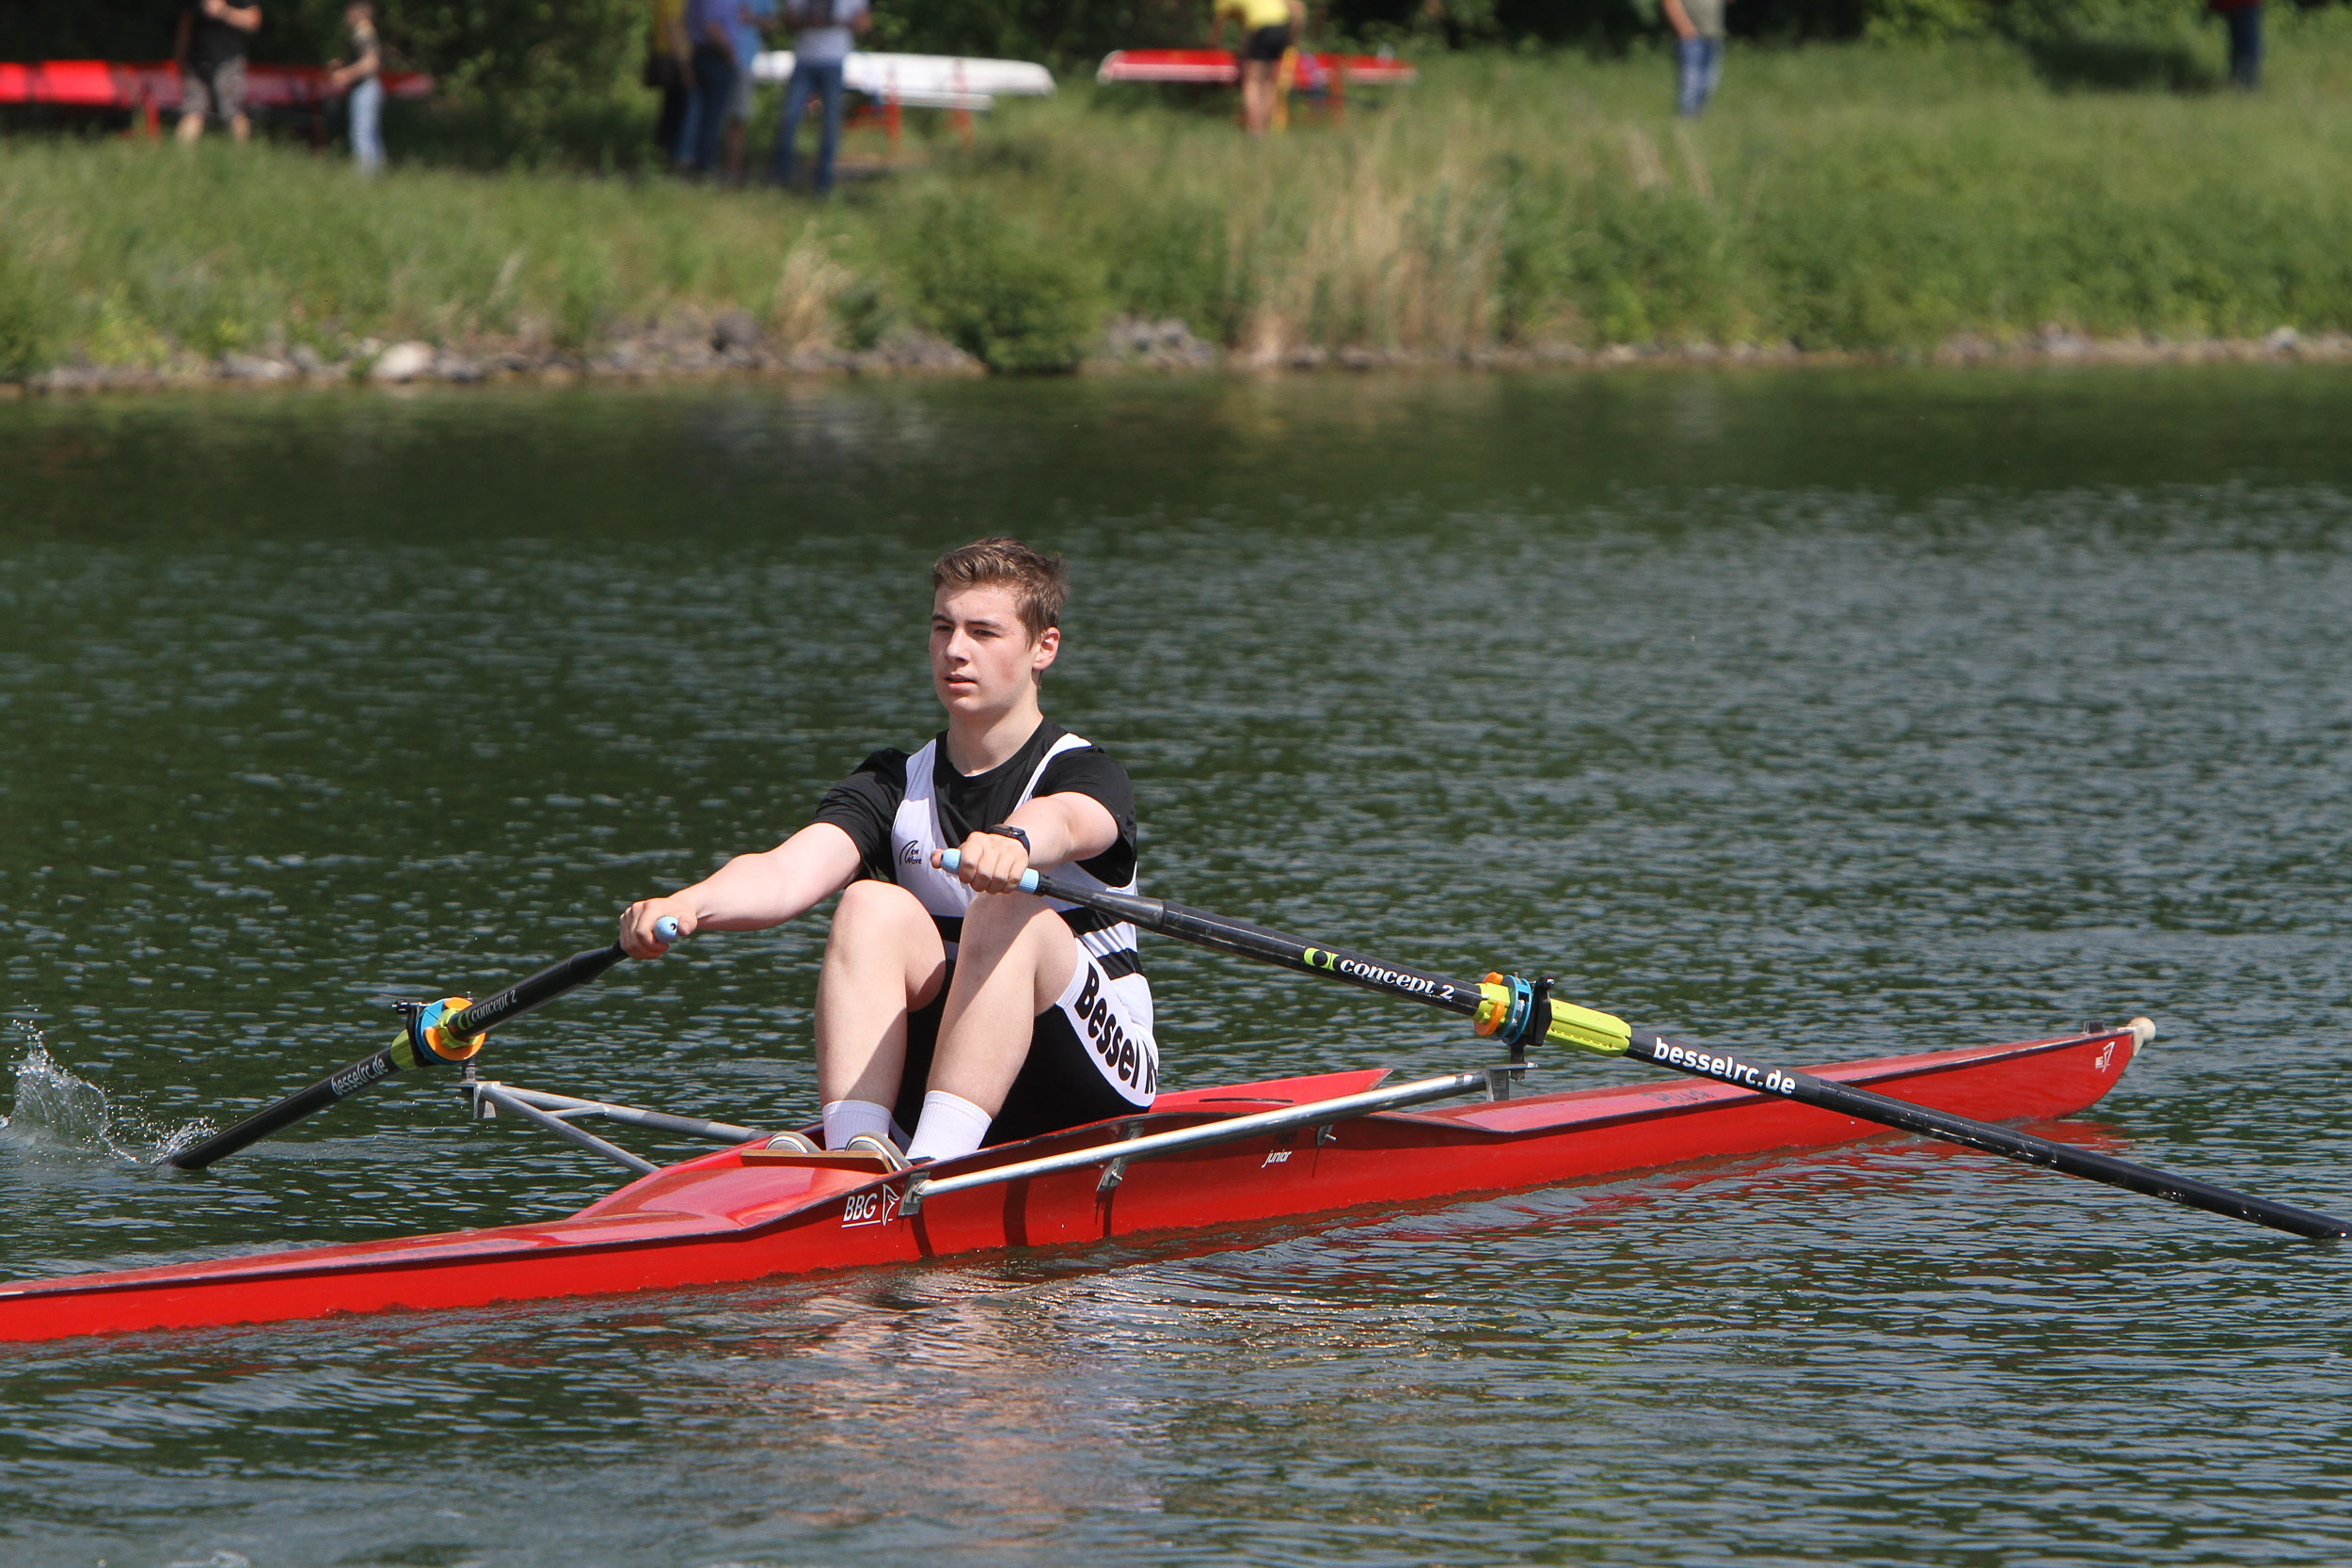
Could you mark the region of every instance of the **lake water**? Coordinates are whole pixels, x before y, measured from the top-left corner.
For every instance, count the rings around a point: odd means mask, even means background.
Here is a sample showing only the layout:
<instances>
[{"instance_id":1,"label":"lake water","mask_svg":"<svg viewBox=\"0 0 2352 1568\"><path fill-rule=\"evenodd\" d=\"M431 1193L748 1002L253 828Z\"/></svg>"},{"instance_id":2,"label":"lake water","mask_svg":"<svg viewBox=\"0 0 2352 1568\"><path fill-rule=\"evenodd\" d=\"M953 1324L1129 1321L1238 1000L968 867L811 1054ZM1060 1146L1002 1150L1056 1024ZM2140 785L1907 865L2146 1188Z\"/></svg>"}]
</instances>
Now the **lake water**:
<instances>
[{"instance_id":1,"label":"lake water","mask_svg":"<svg viewBox=\"0 0 2352 1568\"><path fill-rule=\"evenodd\" d=\"M1065 551L1077 592L1048 709L1134 768L1151 891L1452 973L1555 971L1570 996L1790 1064L2030 1036L2145 1011L2163 1033L2092 1118L2138 1158L2322 1208L2351 1212L2352 372L2262 369L1899 372L532 390L0 403L0 1051L19 1073L0 1151L0 1275L23 1277L564 1214L619 1174L525 1128L468 1124L444 1085L396 1080L198 1179L153 1169L155 1148L306 1083L389 1037L385 1000L482 987L607 938L617 908L784 834L866 751L929 734L924 567L940 547L1005 530ZM0 1349L0 1563L676 1567L818 1563L2338 1563L2352 1556L2352 1260L2343 1251L1893 1137L1830 1154L1709 1166L1301 1230L1057 1253L658 1297ZM628 968L496 1037L501 1077L772 1126L814 1112L807 1033L822 919ZM1152 941L1170 1086L1359 1064L1432 1070L1481 1060L1479 1042L1439 1015ZM1639 1073L1563 1062L1546 1088Z\"/></svg>"}]
</instances>

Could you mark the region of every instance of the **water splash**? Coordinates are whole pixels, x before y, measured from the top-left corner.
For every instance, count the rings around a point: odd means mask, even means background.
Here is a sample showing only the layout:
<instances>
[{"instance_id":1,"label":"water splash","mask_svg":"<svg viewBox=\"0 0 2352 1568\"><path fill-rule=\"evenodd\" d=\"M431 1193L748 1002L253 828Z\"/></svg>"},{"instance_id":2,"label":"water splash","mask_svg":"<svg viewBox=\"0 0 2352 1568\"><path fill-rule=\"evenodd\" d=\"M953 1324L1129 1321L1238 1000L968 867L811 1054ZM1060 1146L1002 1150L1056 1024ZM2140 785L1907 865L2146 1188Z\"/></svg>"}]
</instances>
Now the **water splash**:
<instances>
[{"instance_id":1,"label":"water splash","mask_svg":"<svg viewBox=\"0 0 2352 1568\"><path fill-rule=\"evenodd\" d=\"M172 1129L159 1130L134 1105L117 1103L104 1090L75 1074L51 1053L41 1032L20 1020L13 1024L26 1049L16 1065L13 1110L0 1120L0 1137L22 1144L97 1153L141 1164L152 1164L194 1144L214 1131L209 1118L199 1118Z\"/></svg>"}]
</instances>

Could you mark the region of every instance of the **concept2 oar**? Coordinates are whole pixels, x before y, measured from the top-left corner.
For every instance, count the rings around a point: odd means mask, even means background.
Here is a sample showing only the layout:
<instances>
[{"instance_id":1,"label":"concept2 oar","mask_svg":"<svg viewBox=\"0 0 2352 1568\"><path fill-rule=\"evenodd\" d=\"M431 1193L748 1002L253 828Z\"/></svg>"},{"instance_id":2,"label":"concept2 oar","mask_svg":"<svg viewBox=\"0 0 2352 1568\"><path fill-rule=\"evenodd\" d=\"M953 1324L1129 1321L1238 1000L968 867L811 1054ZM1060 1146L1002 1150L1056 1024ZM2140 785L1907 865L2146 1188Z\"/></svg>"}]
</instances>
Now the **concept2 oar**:
<instances>
[{"instance_id":1,"label":"concept2 oar","mask_svg":"<svg viewBox=\"0 0 2352 1568\"><path fill-rule=\"evenodd\" d=\"M1022 878L1022 891L1110 913L1145 929L1471 1017L1477 1034L1496 1037L1517 1053L1532 1043L1549 1043L1603 1055L1616 1055L1754 1090L2219 1214L2318 1240L2352 1236L2352 1222L1780 1068L1762 1066L1714 1049L1686 1045L1595 1010L1549 999L1549 983L1491 974L1472 986L1166 901L1067 886L1032 871ZM941 863L952 872L961 857L947 850Z\"/></svg>"},{"instance_id":2,"label":"concept2 oar","mask_svg":"<svg viewBox=\"0 0 2352 1568\"><path fill-rule=\"evenodd\" d=\"M467 1061L481 1050L487 1031L596 978L628 956L619 945L578 953L481 1002L451 997L429 1004L402 1004L407 1019L401 1033L389 1046L273 1104L164 1162L181 1169L199 1170L334 1103L367 1085L401 1070ZM665 919L656 928L665 945L679 940L675 921Z\"/></svg>"}]
</instances>

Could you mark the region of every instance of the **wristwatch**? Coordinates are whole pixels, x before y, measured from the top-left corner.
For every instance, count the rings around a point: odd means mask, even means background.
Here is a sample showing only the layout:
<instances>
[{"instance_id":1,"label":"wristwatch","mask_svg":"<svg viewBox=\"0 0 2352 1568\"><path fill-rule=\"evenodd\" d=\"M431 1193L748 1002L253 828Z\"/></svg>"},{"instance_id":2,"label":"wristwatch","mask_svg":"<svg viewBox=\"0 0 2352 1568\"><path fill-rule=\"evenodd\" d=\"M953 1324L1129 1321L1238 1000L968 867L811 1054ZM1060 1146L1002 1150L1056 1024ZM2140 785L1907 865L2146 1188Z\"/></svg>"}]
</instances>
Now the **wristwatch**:
<instances>
[{"instance_id":1,"label":"wristwatch","mask_svg":"<svg viewBox=\"0 0 2352 1568\"><path fill-rule=\"evenodd\" d=\"M997 824L979 830L983 833L1008 837L1020 843L1025 853L1033 853L1033 847L1027 834L1022 828L1009 824Z\"/></svg>"}]
</instances>

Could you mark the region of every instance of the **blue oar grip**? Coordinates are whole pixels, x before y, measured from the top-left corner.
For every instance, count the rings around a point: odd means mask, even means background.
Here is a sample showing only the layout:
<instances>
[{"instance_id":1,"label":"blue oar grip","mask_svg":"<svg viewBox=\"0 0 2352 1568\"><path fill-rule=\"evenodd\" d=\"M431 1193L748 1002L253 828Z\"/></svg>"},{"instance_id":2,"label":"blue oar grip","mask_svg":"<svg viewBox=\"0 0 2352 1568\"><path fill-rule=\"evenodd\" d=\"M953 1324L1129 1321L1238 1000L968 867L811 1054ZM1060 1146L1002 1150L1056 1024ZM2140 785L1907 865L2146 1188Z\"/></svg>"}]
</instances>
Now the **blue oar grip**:
<instances>
[{"instance_id":1,"label":"blue oar grip","mask_svg":"<svg viewBox=\"0 0 2352 1568\"><path fill-rule=\"evenodd\" d=\"M654 929L656 939L666 946L677 942L681 938L682 933L680 924L676 918L664 916L657 921Z\"/></svg>"},{"instance_id":2,"label":"blue oar grip","mask_svg":"<svg viewBox=\"0 0 2352 1568\"><path fill-rule=\"evenodd\" d=\"M941 863L944 870L953 874L959 869L961 862L961 849L946 849L942 851ZM1038 890L1040 879L1037 871L1031 869L1025 871L1018 885L1021 892L1034 894Z\"/></svg>"}]
</instances>

